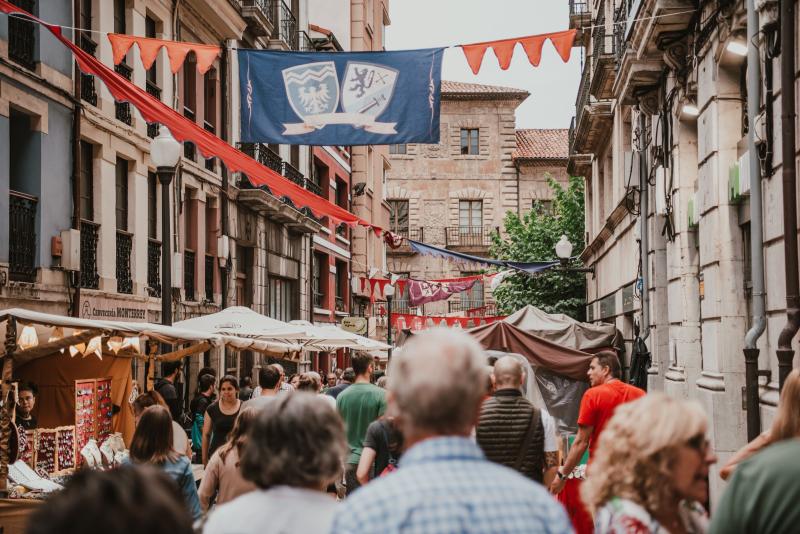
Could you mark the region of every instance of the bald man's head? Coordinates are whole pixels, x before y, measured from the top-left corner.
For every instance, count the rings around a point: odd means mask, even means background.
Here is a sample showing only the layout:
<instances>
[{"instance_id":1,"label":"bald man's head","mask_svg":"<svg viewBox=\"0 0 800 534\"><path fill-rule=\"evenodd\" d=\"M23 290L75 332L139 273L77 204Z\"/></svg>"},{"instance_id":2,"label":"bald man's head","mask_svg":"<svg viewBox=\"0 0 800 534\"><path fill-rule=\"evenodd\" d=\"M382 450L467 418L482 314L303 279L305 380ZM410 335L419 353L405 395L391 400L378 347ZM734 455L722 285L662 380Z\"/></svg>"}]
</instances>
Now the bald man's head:
<instances>
[{"instance_id":1,"label":"bald man's head","mask_svg":"<svg viewBox=\"0 0 800 534\"><path fill-rule=\"evenodd\" d=\"M512 356L505 356L497 360L494 366L493 373L496 389L507 388L521 388L524 375L524 370L522 365L517 359Z\"/></svg>"}]
</instances>

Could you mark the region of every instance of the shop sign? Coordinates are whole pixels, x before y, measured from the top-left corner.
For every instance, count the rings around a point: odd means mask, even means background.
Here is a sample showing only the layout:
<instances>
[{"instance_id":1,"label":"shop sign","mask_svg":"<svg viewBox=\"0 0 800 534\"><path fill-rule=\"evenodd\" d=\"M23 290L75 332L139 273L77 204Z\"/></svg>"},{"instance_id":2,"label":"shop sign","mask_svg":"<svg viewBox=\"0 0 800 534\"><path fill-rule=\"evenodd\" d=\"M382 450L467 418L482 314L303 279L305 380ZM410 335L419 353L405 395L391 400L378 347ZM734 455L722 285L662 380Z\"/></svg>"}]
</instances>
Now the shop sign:
<instances>
[{"instance_id":1,"label":"shop sign","mask_svg":"<svg viewBox=\"0 0 800 534\"><path fill-rule=\"evenodd\" d=\"M362 335L366 335L368 331L368 322L367 318L354 316L355 317L346 317L342 319L341 328L346 331L357 334Z\"/></svg>"},{"instance_id":2,"label":"shop sign","mask_svg":"<svg viewBox=\"0 0 800 534\"><path fill-rule=\"evenodd\" d=\"M146 303L127 300L122 300L112 299L100 296L90 295L81 297L80 317L84 319L146 322L147 318L147 308Z\"/></svg>"}]
</instances>

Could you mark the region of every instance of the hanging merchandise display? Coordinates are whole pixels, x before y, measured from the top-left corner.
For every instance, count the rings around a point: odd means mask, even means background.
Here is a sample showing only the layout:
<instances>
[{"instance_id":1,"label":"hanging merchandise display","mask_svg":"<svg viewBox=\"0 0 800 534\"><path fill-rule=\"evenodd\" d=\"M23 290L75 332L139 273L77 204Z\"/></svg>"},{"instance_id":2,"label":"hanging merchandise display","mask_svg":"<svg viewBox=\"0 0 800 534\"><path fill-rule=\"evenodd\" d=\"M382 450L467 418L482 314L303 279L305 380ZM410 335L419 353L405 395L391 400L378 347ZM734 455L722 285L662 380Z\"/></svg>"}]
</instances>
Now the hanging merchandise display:
<instances>
[{"instance_id":1,"label":"hanging merchandise display","mask_svg":"<svg viewBox=\"0 0 800 534\"><path fill-rule=\"evenodd\" d=\"M439 115L442 48L409 51L340 53L310 53L238 49L238 58L241 99L241 138L245 142L315 145L381 145L413 142L422 143L437 143L440 135Z\"/></svg>"},{"instance_id":2,"label":"hanging merchandise display","mask_svg":"<svg viewBox=\"0 0 800 534\"><path fill-rule=\"evenodd\" d=\"M434 282L422 281L410 279L407 284L409 302L410 306L415 307L420 306L426 303L450 299L452 295L468 290L476 283L477 279L458 282Z\"/></svg>"},{"instance_id":3,"label":"hanging merchandise display","mask_svg":"<svg viewBox=\"0 0 800 534\"><path fill-rule=\"evenodd\" d=\"M194 52L197 70L201 75L207 72L221 52L221 47L214 45L207 45L195 43L170 41L152 38L140 37L123 34L109 33L108 38L112 47L114 65L119 65L135 42L139 46L141 62L145 70L150 69L162 47L166 48L172 74L176 74L183 64L185 59L189 52Z\"/></svg>"},{"instance_id":4,"label":"hanging merchandise display","mask_svg":"<svg viewBox=\"0 0 800 534\"><path fill-rule=\"evenodd\" d=\"M522 37L460 45L465 55L473 74L478 74L487 48L492 48L498 60L501 69L505 70L509 68L513 53L517 43L521 44L532 65L536 68L540 63L543 45L546 40L550 40L559 55L564 62L568 62L577 31L576 29Z\"/></svg>"}]
</instances>

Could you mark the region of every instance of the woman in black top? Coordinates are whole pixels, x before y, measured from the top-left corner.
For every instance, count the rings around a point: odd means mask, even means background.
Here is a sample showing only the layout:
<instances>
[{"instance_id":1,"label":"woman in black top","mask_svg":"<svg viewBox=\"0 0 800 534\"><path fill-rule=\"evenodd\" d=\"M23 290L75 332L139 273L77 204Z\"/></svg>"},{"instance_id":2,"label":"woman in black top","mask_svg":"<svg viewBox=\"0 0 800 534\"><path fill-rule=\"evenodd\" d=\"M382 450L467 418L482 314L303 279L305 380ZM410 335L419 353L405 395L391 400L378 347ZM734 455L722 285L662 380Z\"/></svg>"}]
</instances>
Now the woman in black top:
<instances>
[{"instance_id":1,"label":"woman in black top","mask_svg":"<svg viewBox=\"0 0 800 534\"><path fill-rule=\"evenodd\" d=\"M228 435L232 429L242 403L238 397L239 386L235 377L227 375L220 380L219 387L220 399L209 406L204 417L202 437L202 461L205 466L213 453L219 446L225 443Z\"/></svg>"}]
</instances>

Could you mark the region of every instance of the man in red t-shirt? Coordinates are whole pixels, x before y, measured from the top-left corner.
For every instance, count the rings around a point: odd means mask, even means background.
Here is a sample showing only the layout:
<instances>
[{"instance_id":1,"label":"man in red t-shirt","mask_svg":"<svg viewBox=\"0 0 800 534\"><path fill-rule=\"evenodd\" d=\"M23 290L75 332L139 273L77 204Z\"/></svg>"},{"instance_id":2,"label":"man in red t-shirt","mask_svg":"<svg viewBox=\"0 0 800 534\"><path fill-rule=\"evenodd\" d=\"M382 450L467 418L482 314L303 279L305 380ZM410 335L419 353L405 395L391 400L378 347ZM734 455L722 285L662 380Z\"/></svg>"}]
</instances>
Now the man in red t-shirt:
<instances>
[{"instance_id":1,"label":"man in red t-shirt","mask_svg":"<svg viewBox=\"0 0 800 534\"><path fill-rule=\"evenodd\" d=\"M582 398L579 412L577 436L563 466L558 471L550 486L551 493L558 494L564 487L566 478L576 466L588 447L591 461L600 434L612 416L617 406L637 399L645 395L645 391L620 381L621 367L617 355L610 351L603 351L596 354L591 363L587 374L591 385Z\"/></svg>"}]
</instances>

